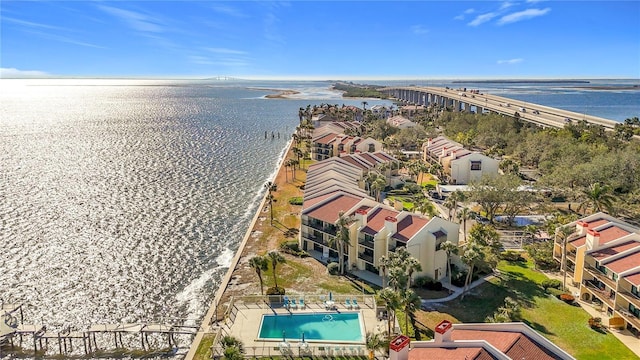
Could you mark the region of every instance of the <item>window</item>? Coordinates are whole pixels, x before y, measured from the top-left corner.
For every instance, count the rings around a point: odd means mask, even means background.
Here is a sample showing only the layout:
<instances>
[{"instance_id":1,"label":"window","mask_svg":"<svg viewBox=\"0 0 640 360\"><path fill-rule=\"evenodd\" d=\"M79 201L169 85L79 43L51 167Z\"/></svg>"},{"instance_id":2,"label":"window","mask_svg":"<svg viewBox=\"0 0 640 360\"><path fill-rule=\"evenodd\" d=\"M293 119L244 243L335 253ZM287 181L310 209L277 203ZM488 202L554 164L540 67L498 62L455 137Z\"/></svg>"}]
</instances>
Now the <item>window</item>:
<instances>
[{"instance_id":1,"label":"window","mask_svg":"<svg viewBox=\"0 0 640 360\"><path fill-rule=\"evenodd\" d=\"M481 169L481 161L471 161L471 166L470 170L473 171L480 171Z\"/></svg>"},{"instance_id":2,"label":"window","mask_svg":"<svg viewBox=\"0 0 640 360\"><path fill-rule=\"evenodd\" d=\"M606 267L600 264L601 263L597 261L595 265L595 268L605 275L607 275L607 271Z\"/></svg>"},{"instance_id":3,"label":"window","mask_svg":"<svg viewBox=\"0 0 640 360\"><path fill-rule=\"evenodd\" d=\"M350 149L350 153L355 153L356 151L356 145L351 145Z\"/></svg>"},{"instance_id":4,"label":"window","mask_svg":"<svg viewBox=\"0 0 640 360\"><path fill-rule=\"evenodd\" d=\"M340 152L344 151L344 144L338 144L338 149Z\"/></svg>"},{"instance_id":5,"label":"window","mask_svg":"<svg viewBox=\"0 0 640 360\"><path fill-rule=\"evenodd\" d=\"M632 285L631 289L631 293L638 297L640 297L640 294L637 286L633 285Z\"/></svg>"},{"instance_id":6,"label":"window","mask_svg":"<svg viewBox=\"0 0 640 360\"><path fill-rule=\"evenodd\" d=\"M369 144L368 147L368 152L375 152L375 145L373 144Z\"/></svg>"}]
</instances>

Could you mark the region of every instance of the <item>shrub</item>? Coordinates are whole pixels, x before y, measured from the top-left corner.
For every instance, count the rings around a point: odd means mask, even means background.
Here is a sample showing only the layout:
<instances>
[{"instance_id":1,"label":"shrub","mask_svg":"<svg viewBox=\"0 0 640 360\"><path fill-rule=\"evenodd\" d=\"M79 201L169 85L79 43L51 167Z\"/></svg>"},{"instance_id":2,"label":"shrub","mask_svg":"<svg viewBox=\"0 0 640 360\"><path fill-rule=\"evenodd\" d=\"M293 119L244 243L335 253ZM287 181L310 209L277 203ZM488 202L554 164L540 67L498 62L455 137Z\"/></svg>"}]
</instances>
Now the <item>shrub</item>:
<instances>
[{"instance_id":1,"label":"shrub","mask_svg":"<svg viewBox=\"0 0 640 360\"><path fill-rule=\"evenodd\" d=\"M301 257L305 257L309 254L305 251L300 249L297 241L288 241L280 244L280 250L285 253L296 256Z\"/></svg>"},{"instance_id":2,"label":"shrub","mask_svg":"<svg viewBox=\"0 0 640 360\"><path fill-rule=\"evenodd\" d=\"M510 262L521 262L525 260L519 252L508 250L510 251L505 251L500 253L500 259Z\"/></svg>"},{"instance_id":3,"label":"shrub","mask_svg":"<svg viewBox=\"0 0 640 360\"><path fill-rule=\"evenodd\" d=\"M302 205L303 203L303 198L301 197L292 197L288 200L291 205Z\"/></svg>"},{"instance_id":4,"label":"shrub","mask_svg":"<svg viewBox=\"0 0 640 360\"><path fill-rule=\"evenodd\" d=\"M284 295L285 293L285 289L282 287L269 287L266 292L267 295Z\"/></svg>"},{"instance_id":5,"label":"shrub","mask_svg":"<svg viewBox=\"0 0 640 360\"><path fill-rule=\"evenodd\" d=\"M430 290L440 291L443 288L442 283L439 282L426 276L415 278L413 283L414 287L418 287L423 288Z\"/></svg>"},{"instance_id":6,"label":"shrub","mask_svg":"<svg viewBox=\"0 0 640 360\"><path fill-rule=\"evenodd\" d=\"M327 265L327 270L329 274L334 275L338 275L339 273L339 264L335 262L332 262Z\"/></svg>"},{"instance_id":7,"label":"shrub","mask_svg":"<svg viewBox=\"0 0 640 360\"><path fill-rule=\"evenodd\" d=\"M548 288L551 288L560 289L562 285L562 283L560 280L554 279L546 279L541 282L541 286L543 287L546 292Z\"/></svg>"},{"instance_id":8,"label":"shrub","mask_svg":"<svg viewBox=\"0 0 640 360\"><path fill-rule=\"evenodd\" d=\"M602 319L599 317L591 317L593 318L589 318L588 322L590 327L594 329L600 329L602 326Z\"/></svg>"},{"instance_id":9,"label":"shrub","mask_svg":"<svg viewBox=\"0 0 640 360\"><path fill-rule=\"evenodd\" d=\"M565 292L559 289L553 288L547 288L546 291L547 293L552 295L556 297L558 297L563 294L565 293Z\"/></svg>"},{"instance_id":10,"label":"shrub","mask_svg":"<svg viewBox=\"0 0 640 360\"><path fill-rule=\"evenodd\" d=\"M560 295L559 298L561 300L568 303L572 303L575 299L575 298L573 295L564 293Z\"/></svg>"},{"instance_id":11,"label":"shrub","mask_svg":"<svg viewBox=\"0 0 640 360\"><path fill-rule=\"evenodd\" d=\"M415 287L421 288L425 287L426 284L431 281L431 279L425 276L421 276L423 277L419 277L415 278L413 283Z\"/></svg>"}]
</instances>

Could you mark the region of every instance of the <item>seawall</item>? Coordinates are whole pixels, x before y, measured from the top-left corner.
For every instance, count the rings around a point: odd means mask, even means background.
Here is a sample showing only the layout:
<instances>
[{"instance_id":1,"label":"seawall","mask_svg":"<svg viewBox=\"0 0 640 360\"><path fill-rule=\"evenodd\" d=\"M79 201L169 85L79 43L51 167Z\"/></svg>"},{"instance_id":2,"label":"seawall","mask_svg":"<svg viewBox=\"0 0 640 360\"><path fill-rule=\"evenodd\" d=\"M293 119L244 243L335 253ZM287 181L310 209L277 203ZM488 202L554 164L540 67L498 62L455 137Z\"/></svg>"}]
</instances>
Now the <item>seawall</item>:
<instances>
[{"instance_id":1,"label":"seawall","mask_svg":"<svg viewBox=\"0 0 640 360\"><path fill-rule=\"evenodd\" d=\"M214 298L205 316L202 321L198 331L185 358L187 360L193 360L197 350L204 336L208 331L212 320L216 313L218 305L229 284L232 275L238 263L249 240L263 209L266 205L268 192L266 192L256 211L253 218L246 231L242 241L235 254L230 265L217 290ZM289 141L289 144L284 154L277 165L277 170L274 176L274 180L277 179L278 175L282 169L284 161L291 150L293 146L293 141Z\"/></svg>"}]
</instances>

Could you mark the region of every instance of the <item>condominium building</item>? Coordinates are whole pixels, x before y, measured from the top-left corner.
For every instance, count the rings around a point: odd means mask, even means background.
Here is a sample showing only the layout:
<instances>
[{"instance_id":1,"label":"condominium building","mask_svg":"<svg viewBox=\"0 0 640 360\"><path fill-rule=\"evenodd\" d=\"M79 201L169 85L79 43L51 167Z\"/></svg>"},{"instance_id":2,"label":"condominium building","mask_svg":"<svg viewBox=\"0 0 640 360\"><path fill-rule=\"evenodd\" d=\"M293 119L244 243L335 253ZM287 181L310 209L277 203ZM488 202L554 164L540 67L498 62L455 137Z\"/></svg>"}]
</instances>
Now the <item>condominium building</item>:
<instances>
[{"instance_id":1,"label":"condominium building","mask_svg":"<svg viewBox=\"0 0 640 360\"><path fill-rule=\"evenodd\" d=\"M575 231L565 239L558 230L554 244L554 258L562 263L564 257L566 262L567 280L580 289L580 299L599 307L608 314L607 326L625 328L640 337L640 228L634 226L604 213L597 213L566 225Z\"/></svg>"},{"instance_id":2,"label":"condominium building","mask_svg":"<svg viewBox=\"0 0 640 360\"><path fill-rule=\"evenodd\" d=\"M309 167L301 216L300 247L325 263L338 261L337 240L341 213L348 223L349 241L343 254L347 269L356 275L368 280L375 279L379 280L381 274L380 258L402 246L422 264L422 271L414 276L428 276L437 280L444 278L447 274L447 256L445 251L440 249L442 242L449 241L458 244L459 224L437 217L430 218L414 213L396 210L389 206L376 202L363 188L363 177L366 171L359 165L342 158L333 158L316 163Z\"/></svg>"},{"instance_id":3,"label":"condominium building","mask_svg":"<svg viewBox=\"0 0 640 360\"><path fill-rule=\"evenodd\" d=\"M463 185L471 182L480 180L484 176L494 176L498 174L499 163L498 161L479 152L465 149L462 145L443 136L440 136L429 140L423 147L425 161L434 162L441 164L451 184Z\"/></svg>"}]
</instances>

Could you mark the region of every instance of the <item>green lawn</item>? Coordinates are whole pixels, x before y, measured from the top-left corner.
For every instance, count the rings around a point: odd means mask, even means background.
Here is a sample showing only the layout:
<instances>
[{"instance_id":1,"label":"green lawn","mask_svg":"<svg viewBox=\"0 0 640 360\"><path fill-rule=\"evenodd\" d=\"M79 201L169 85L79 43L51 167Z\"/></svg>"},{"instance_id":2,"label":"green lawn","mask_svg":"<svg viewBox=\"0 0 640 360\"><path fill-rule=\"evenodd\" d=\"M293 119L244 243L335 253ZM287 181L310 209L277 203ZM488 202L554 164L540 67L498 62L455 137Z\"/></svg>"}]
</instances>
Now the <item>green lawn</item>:
<instances>
[{"instance_id":1,"label":"green lawn","mask_svg":"<svg viewBox=\"0 0 640 360\"><path fill-rule=\"evenodd\" d=\"M578 359L637 359L636 355L610 333L603 334L593 330L588 325L589 314L580 307L568 305L554 297L547 296L540 287L533 288L533 282L538 284L548 277L532 269L532 264L520 265L509 264L502 262L498 268L503 274L500 280L495 280L496 283L503 282L510 291L511 295L523 303L522 316L523 321Z\"/></svg>"},{"instance_id":2,"label":"green lawn","mask_svg":"<svg viewBox=\"0 0 640 360\"><path fill-rule=\"evenodd\" d=\"M438 322L444 319L456 322L482 322L504 303L504 298L509 296L517 300L521 305L521 320L536 330L579 360L614 359L637 359L636 355L610 333L603 334L593 330L588 325L589 315L578 306L569 305L545 293L539 283L548 277L534 270L532 263L511 263L501 262L498 268L500 275L488 283L478 286L463 300L458 299L447 303L436 311L427 312L420 314L420 321L433 329Z\"/></svg>"}]
</instances>

